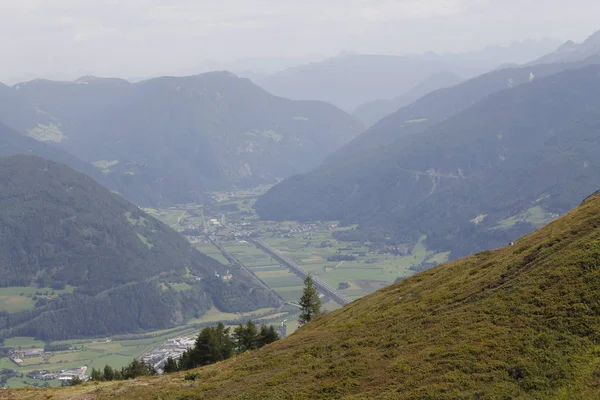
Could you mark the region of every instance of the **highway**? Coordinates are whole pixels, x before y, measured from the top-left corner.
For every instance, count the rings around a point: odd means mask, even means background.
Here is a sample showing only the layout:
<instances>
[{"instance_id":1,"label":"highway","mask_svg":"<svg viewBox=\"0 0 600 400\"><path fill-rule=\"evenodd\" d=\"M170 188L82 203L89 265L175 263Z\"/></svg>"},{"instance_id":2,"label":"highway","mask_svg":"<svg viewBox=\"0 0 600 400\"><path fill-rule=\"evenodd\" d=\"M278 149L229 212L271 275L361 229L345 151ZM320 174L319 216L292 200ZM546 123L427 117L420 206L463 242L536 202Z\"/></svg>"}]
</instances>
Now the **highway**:
<instances>
[{"instance_id":1,"label":"highway","mask_svg":"<svg viewBox=\"0 0 600 400\"><path fill-rule=\"evenodd\" d=\"M262 241L261 239L247 239L261 250L267 254L301 278L304 279L309 275L308 271L299 266L289 259L285 257ZM339 304L343 306L353 301L319 278L311 274L314 283L318 290L331 298Z\"/></svg>"},{"instance_id":2,"label":"highway","mask_svg":"<svg viewBox=\"0 0 600 400\"><path fill-rule=\"evenodd\" d=\"M208 237L209 241L216 247L217 247L222 254L228 261L232 266L237 267L242 269L251 275L259 286L268 291L273 297L276 301L283 304L287 302L278 294L263 281L250 269L245 266L234 256L221 245L219 241L212 238Z\"/></svg>"}]
</instances>

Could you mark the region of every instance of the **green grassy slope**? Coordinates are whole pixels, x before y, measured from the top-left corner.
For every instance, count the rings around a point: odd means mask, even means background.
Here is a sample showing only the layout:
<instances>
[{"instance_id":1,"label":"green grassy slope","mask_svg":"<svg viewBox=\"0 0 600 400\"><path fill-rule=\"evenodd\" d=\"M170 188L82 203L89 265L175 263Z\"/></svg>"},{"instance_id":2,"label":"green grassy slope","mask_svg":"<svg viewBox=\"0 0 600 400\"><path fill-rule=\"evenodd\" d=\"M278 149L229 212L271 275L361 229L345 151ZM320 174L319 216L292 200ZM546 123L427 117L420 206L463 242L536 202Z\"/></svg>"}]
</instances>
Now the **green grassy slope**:
<instances>
[{"instance_id":1,"label":"green grassy slope","mask_svg":"<svg viewBox=\"0 0 600 400\"><path fill-rule=\"evenodd\" d=\"M600 282L600 196L595 196L559 220L505 248L482 253L432 269L357 301L306 326L287 339L227 362L199 370L200 380L191 384L178 375L121 383L87 385L80 388L54 391L1 391L1 399L89 399L121 398L134 399L374 399L600 399L600 294L597 289Z\"/></svg>"}]
</instances>

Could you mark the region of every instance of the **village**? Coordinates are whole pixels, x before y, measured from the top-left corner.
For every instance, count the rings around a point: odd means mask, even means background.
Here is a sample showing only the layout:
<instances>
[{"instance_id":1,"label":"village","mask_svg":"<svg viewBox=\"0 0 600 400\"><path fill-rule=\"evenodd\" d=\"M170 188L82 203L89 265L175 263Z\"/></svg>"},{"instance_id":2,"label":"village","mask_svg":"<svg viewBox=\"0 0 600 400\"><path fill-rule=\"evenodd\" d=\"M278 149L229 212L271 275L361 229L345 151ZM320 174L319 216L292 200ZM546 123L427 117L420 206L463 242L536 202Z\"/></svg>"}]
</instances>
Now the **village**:
<instances>
[{"instance_id":1,"label":"village","mask_svg":"<svg viewBox=\"0 0 600 400\"><path fill-rule=\"evenodd\" d=\"M37 380L46 381L56 380L60 381L64 385L68 385L74 378L78 378L82 381L87 381L89 378L87 374L87 366L83 366L77 369L63 370L51 372L46 370L36 370L31 372L27 374L27 377Z\"/></svg>"},{"instance_id":2,"label":"village","mask_svg":"<svg viewBox=\"0 0 600 400\"><path fill-rule=\"evenodd\" d=\"M83 381L88 380L87 371L87 366L83 366L73 369L65 369L56 371L40 370L35 370L27 373L27 377L37 380L44 381L49 381L58 380L63 384L67 384L77 377ZM36 359L49 359L54 353L50 351L47 351L43 348L32 348L28 349L13 349L8 356L9 360L16 364L16 366L22 366L27 360Z\"/></svg>"}]
</instances>

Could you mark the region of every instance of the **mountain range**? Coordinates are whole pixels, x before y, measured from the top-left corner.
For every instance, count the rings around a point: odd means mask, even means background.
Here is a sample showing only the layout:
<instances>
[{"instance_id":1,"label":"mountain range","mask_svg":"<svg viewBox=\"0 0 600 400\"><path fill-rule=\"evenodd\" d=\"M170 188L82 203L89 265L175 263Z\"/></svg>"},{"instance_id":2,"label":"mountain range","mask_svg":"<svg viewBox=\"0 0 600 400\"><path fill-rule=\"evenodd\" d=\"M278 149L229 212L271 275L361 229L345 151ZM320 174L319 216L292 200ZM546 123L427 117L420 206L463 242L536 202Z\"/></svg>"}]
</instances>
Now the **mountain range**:
<instances>
[{"instance_id":1,"label":"mountain range","mask_svg":"<svg viewBox=\"0 0 600 400\"><path fill-rule=\"evenodd\" d=\"M0 287L37 287L39 292L52 291L52 295L40 296L31 309L14 312L0 312L0 337L31 336L46 340L60 340L79 337L92 337L170 328L202 315L212 307L231 312L248 311L271 305L273 301L264 290L254 286L250 277L235 269L230 280L223 280L217 275L226 276L228 268L196 250L178 233L82 174L62 164L30 156L0 157L0 206L3 211L0 216Z\"/></svg>"},{"instance_id":2,"label":"mountain range","mask_svg":"<svg viewBox=\"0 0 600 400\"><path fill-rule=\"evenodd\" d=\"M593 160L600 143L598 134L599 108L598 98L600 65L579 68L581 64L552 64L539 66L535 70L524 68L495 72L431 94L389 116L329 158L322 166L307 174L292 177L275 186L255 203L261 218L280 220L339 220L348 224L360 223L360 228L345 238L415 242L422 235L427 235L427 245L435 250L452 252L454 258L480 250L501 245L574 206L585 194L594 190L600 177L600 170ZM535 221L528 217L531 212L539 214Z\"/></svg>"},{"instance_id":3,"label":"mountain range","mask_svg":"<svg viewBox=\"0 0 600 400\"><path fill-rule=\"evenodd\" d=\"M292 101L272 96L249 81L227 73L208 73L203 75L181 78L159 78L134 84L118 79L82 78L74 82L59 82L39 80L2 88L0 119L17 130L68 152L86 162L92 163L113 182L112 188L138 204L149 206L204 201L203 192L210 190L254 186L275 181L295 173L306 171L318 165L325 156L353 138L363 130L362 124L342 111L322 102Z\"/></svg>"},{"instance_id":4,"label":"mountain range","mask_svg":"<svg viewBox=\"0 0 600 400\"><path fill-rule=\"evenodd\" d=\"M319 100L328 102L350 113L355 112L357 108L363 104L379 100L389 100L402 97L420 83L439 73L452 73L464 78L470 78L507 64L522 64L538 58L556 48L559 44L551 39L537 41L533 40L514 43L508 46L490 46L481 50L457 54L439 54L428 52L421 54L399 55L378 55L343 52L337 56L321 61L293 67L262 77L257 77L257 83L271 93L288 98L300 100Z\"/></svg>"}]
</instances>

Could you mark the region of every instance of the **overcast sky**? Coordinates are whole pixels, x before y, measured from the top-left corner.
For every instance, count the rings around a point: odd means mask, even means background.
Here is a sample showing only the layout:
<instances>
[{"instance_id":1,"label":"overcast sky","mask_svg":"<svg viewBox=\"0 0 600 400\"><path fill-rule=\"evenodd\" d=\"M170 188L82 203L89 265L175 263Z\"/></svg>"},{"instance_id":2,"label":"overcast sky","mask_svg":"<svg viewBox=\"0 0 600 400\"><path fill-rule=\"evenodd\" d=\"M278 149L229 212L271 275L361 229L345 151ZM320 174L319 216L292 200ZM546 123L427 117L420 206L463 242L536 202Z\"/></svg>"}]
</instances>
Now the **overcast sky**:
<instances>
[{"instance_id":1,"label":"overcast sky","mask_svg":"<svg viewBox=\"0 0 600 400\"><path fill-rule=\"evenodd\" d=\"M563 40L571 39L580 41L599 28L600 1L596 0L247 0L0 0L0 49L2 56L0 66L0 81L8 81L16 77L42 76L55 77L91 73L104 76L143 77L192 69L209 59L225 62L247 58L313 58L334 55L344 50L366 53L402 54L429 50L439 52L459 52L481 48L489 44L507 44L514 40L548 37Z\"/></svg>"}]
</instances>

